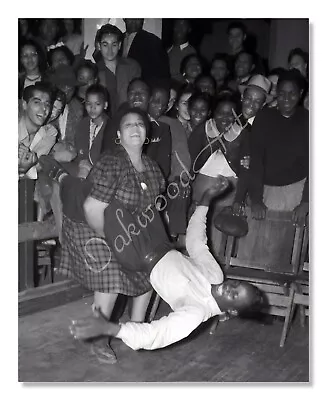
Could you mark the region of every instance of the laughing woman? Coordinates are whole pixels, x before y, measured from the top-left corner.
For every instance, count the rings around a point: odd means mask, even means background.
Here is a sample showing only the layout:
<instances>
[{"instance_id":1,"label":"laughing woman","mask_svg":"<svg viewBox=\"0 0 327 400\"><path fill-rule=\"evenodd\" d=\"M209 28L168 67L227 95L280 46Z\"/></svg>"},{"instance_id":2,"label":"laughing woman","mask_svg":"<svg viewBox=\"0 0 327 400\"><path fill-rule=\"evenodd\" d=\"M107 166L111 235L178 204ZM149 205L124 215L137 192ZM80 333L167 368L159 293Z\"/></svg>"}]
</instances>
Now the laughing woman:
<instances>
[{"instance_id":1,"label":"laughing woman","mask_svg":"<svg viewBox=\"0 0 327 400\"><path fill-rule=\"evenodd\" d=\"M142 153L143 144L147 142L147 130L149 121L141 109L127 109L121 117L117 134L115 151L103 154L86 179L82 182L84 194L74 205L71 195L72 185L69 181L77 178L67 177L67 186L63 177L61 188L61 197L63 202L62 253L60 271L94 292L94 310L100 310L109 321L118 295L119 294L133 297L131 320L137 322L143 322L152 291L145 273L127 273L123 270L109 247L104 240L104 212L113 199L117 199L131 212L135 215L140 215L149 205L154 205L156 197L164 190L164 179L157 164L148 157ZM117 359L110 348L103 349L101 342L98 351L107 358L106 362L113 363ZM81 218L80 214L84 214L85 218Z\"/></svg>"}]
</instances>

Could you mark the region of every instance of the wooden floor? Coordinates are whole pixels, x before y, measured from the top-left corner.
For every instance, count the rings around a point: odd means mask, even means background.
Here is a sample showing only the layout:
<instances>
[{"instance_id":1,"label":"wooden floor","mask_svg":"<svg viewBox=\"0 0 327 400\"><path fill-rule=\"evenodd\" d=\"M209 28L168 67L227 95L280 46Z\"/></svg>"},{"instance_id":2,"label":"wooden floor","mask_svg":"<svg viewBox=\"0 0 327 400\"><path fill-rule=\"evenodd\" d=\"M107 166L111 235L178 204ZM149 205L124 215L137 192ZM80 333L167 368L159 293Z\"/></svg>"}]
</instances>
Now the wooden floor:
<instances>
[{"instance_id":1,"label":"wooden floor","mask_svg":"<svg viewBox=\"0 0 327 400\"><path fill-rule=\"evenodd\" d=\"M270 325L255 321L234 319L220 324L214 335L209 335L208 324L204 325L185 340L167 348L154 351L134 351L119 340L115 339L112 344L118 357L118 363L114 365L101 364L90 351L90 346L76 341L69 334L68 327L71 319L80 318L90 314L91 297L89 297L63 306L19 318L19 382L26 382L309 382L309 328L300 328L298 320L292 326L284 348L279 348L279 341L282 328L282 321L276 320ZM169 311L169 307L164 302L159 309L158 316Z\"/></svg>"}]
</instances>

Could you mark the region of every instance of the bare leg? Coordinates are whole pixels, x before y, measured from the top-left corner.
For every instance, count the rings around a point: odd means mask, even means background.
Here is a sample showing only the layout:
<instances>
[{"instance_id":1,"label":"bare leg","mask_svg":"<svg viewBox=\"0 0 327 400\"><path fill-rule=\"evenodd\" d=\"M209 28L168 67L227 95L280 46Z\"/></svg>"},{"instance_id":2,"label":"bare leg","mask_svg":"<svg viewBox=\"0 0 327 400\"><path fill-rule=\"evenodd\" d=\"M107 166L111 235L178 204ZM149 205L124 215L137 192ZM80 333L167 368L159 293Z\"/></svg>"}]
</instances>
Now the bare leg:
<instances>
[{"instance_id":1,"label":"bare leg","mask_svg":"<svg viewBox=\"0 0 327 400\"><path fill-rule=\"evenodd\" d=\"M144 322L146 313L151 297L153 291L151 289L150 291L140 296L134 297L133 299L133 303L131 316L131 320L134 322Z\"/></svg>"},{"instance_id":2,"label":"bare leg","mask_svg":"<svg viewBox=\"0 0 327 400\"><path fill-rule=\"evenodd\" d=\"M99 309L104 316L108 319L110 319L118 296L118 294L112 293L106 293L94 292L94 302L93 306L95 310L94 311L94 315L102 318L96 310ZM98 361L102 363L113 364L117 362L117 359L115 354L111 347L110 342L111 338L109 336L109 342L107 337L96 341L92 342L91 347L91 352L97 357Z\"/></svg>"},{"instance_id":3,"label":"bare leg","mask_svg":"<svg viewBox=\"0 0 327 400\"><path fill-rule=\"evenodd\" d=\"M94 295L94 308L96 309L100 309L103 315L108 319L110 319L114 307L118 296L118 294L114 293L107 293L95 292Z\"/></svg>"}]
</instances>

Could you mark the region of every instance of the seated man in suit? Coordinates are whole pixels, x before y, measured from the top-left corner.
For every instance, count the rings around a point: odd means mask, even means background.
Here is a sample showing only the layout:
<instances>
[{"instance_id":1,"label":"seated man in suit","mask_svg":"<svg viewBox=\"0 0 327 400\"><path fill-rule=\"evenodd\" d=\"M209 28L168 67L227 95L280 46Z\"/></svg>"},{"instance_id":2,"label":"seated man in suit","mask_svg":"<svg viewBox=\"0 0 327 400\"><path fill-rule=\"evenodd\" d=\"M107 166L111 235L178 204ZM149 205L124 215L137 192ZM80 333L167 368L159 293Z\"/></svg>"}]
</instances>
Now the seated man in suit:
<instances>
[{"instance_id":1,"label":"seated man in suit","mask_svg":"<svg viewBox=\"0 0 327 400\"><path fill-rule=\"evenodd\" d=\"M168 55L163 46L161 40L155 35L142 29L143 27L144 19L136 19L126 18L124 21L126 25L126 31L123 43L123 57L129 57L134 59L140 64L142 71L141 77L150 85L155 80L165 81L169 80L170 76L169 60Z\"/></svg>"},{"instance_id":2,"label":"seated man in suit","mask_svg":"<svg viewBox=\"0 0 327 400\"><path fill-rule=\"evenodd\" d=\"M153 257L154 261L148 263L150 283L163 300L167 302L173 310L170 314L150 323L141 323L129 322L122 324L109 323L99 312L94 316L80 321L72 321L70 328L71 334L77 339L87 339L103 335L113 336L119 338L128 346L135 350L142 349L152 350L164 347L188 337L201 323L206 321L213 316L227 314L232 317L261 307L263 300L261 293L257 288L248 283L234 280L224 280L223 273L219 265L210 253L207 246L206 227L206 218L211 200L225 191L228 185L227 179L219 176L215 186L207 190L204 194L188 225L186 243L190 258L179 252L168 248L159 255ZM116 223L115 218L119 204L114 207L107 207L104 222L104 233L109 244L113 241L111 222ZM138 232L134 229L131 233L139 245L135 247L135 256L136 264L139 257L139 249L143 244L143 235L146 239L148 227ZM133 216L124 210L125 219L123 224L129 227ZM133 245L129 244L128 252L133 251Z\"/></svg>"}]
</instances>

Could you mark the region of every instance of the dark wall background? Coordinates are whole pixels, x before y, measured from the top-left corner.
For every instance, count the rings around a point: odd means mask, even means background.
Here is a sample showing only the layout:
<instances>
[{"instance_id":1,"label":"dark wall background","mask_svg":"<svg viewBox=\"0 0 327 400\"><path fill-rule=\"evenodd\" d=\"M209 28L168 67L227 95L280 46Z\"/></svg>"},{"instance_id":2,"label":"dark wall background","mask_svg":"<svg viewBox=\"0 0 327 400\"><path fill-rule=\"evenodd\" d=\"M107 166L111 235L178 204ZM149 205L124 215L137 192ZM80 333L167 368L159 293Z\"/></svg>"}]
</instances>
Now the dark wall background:
<instances>
[{"instance_id":1,"label":"dark wall background","mask_svg":"<svg viewBox=\"0 0 327 400\"><path fill-rule=\"evenodd\" d=\"M214 19L209 18L205 19L190 19L192 27L192 32L190 38L190 43L209 61L216 52L227 52L228 48L227 34L226 31L230 22L238 20L236 19ZM268 58L269 54L269 36L271 19L241 19L248 31L247 44L249 49L257 52L262 58ZM169 48L172 43L172 28L174 20L165 18L162 21L162 39L166 48ZM207 45L200 46L201 42L204 37Z\"/></svg>"}]
</instances>

